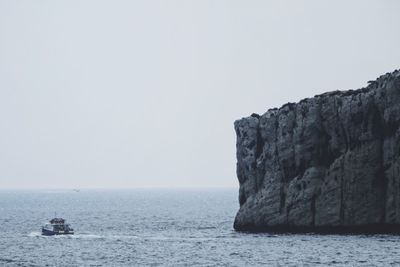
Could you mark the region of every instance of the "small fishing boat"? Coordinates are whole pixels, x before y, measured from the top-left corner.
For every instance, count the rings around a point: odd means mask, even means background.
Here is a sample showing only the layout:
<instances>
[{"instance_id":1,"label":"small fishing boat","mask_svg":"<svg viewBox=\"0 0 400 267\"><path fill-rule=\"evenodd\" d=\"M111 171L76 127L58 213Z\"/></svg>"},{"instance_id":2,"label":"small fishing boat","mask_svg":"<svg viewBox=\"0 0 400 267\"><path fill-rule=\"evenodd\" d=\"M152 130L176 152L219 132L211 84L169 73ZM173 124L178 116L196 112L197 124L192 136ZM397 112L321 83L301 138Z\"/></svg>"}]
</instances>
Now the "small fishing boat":
<instances>
[{"instance_id":1,"label":"small fishing boat","mask_svg":"<svg viewBox=\"0 0 400 267\"><path fill-rule=\"evenodd\" d=\"M69 224L65 224L65 220L62 218L54 218L50 220L50 222L45 224L42 228L42 235L48 236L57 235L70 235L74 234L74 232L73 228L71 228Z\"/></svg>"}]
</instances>

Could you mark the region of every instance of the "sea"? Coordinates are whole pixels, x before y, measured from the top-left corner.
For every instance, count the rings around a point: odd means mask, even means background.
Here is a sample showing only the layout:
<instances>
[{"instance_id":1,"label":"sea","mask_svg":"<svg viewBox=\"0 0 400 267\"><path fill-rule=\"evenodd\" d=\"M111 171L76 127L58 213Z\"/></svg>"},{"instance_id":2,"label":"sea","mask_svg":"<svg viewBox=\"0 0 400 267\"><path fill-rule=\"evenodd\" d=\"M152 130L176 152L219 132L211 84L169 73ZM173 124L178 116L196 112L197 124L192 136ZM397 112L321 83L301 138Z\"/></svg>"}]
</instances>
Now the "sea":
<instances>
[{"instance_id":1,"label":"sea","mask_svg":"<svg viewBox=\"0 0 400 267\"><path fill-rule=\"evenodd\" d=\"M176 189L77 190L40 190L24 191L0 190L0 266L400 266L400 235L342 235L243 233L234 231L233 226L234 217L238 209L238 190L234 188L212 189L199 189L182 188ZM41 235L41 226L54 216L63 217L75 229L75 235L46 237Z\"/></svg>"}]
</instances>

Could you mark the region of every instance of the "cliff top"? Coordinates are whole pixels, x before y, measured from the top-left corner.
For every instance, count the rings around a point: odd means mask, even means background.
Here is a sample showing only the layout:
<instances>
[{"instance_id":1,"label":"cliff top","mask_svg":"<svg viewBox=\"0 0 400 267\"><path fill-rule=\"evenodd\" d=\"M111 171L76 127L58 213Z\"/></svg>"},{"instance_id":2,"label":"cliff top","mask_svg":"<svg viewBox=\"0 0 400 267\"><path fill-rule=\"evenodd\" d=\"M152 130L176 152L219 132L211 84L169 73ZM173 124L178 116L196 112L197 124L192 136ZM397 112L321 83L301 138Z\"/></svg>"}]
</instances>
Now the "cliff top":
<instances>
[{"instance_id":1,"label":"cliff top","mask_svg":"<svg viewBox=\"0 0 400 267\"><path fill-rule=\"evenodd\" d=\"M354 89L346 90L337 90L323 93L310 98L303 99L296 103L292 102L287 103L283 105L279 108L270 108L262 115L256 113L252 113L250 117L258 118L262 116L269 115L272 116L279 112L287 107L291 108L295 105L310 101L314 99L329 97L337 96L342 97L352 96L360 94L370 92L368 91L376 90L385 86L387 82L389 82L397 78L400 78L400 68L391 72L385 74L380 76L375 80L368 81L368 86L359 89L353 90ZM247 119L246 118L241 119Z\"/></svg>"}]
</instances>

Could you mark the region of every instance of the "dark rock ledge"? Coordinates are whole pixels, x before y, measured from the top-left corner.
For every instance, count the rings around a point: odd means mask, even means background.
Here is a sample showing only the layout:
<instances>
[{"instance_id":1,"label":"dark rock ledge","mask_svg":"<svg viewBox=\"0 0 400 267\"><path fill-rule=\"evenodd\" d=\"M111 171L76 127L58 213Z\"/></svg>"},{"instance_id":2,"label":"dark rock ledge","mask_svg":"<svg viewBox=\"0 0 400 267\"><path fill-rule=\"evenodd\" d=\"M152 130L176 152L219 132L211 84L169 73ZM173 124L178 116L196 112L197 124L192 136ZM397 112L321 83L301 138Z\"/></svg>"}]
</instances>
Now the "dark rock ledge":
<instances>
[{"instance_id":1,"label":"dark rock ledge","mask_svg":"<svg viewBox=\"0 0 400 267\"><path fill-rule=\"evenodd\" d=\"M400 232L400 70L383 75L374 81L370 81L368 87L356 90L328 92L299 102L286 104L279 109L270 109L264 115L253 114L249 117L238 120L234 123L237 136L237 174L240 185L239 196L240 209L235 217L234 228L241 231L356 233L371 233Z\"/></svg>"}]
</instances>

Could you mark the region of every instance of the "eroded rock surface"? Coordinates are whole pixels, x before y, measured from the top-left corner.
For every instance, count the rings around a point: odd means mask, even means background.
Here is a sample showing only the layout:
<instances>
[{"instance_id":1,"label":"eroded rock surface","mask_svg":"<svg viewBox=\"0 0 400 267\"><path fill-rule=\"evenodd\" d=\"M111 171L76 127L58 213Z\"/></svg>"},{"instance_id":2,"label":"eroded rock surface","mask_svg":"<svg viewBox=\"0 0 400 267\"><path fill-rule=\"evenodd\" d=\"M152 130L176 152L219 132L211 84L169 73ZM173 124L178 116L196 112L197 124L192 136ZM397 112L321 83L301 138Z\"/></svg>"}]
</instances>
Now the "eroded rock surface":
<instances>
[{"instance_id":1,"label":"eroded rock surface","mask_svg":"<svg viewBox=\"0 0 400 267\"><path fill-rule=\"evenodd\" d=\"M234 125L237 136L237 174L240 185L239 197L240 207L235 219L234 228L238 230L261 231L317 231L321 230L334 231L396 231L400 229L400 70L380 76L376 81L370 81L368 87L358 90L330 92L294 103L289 103L278 109L272 109L260 116L256 114L236 121Z\"/></svg>"}]
</instances>

